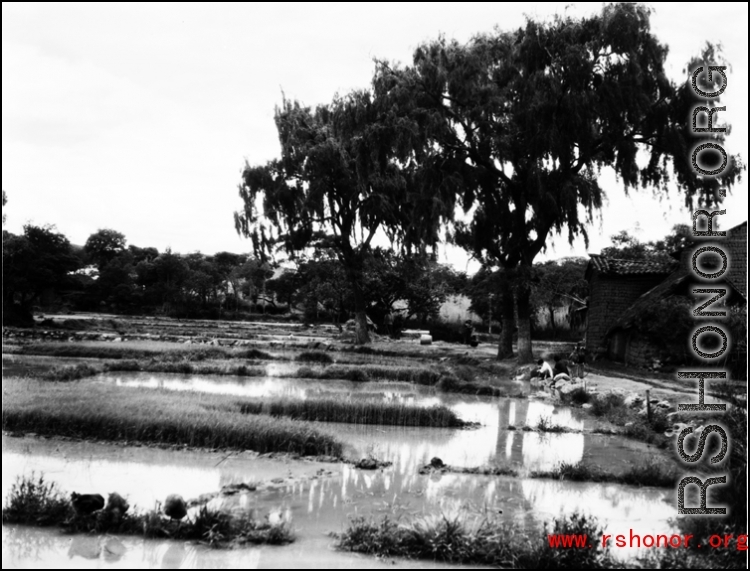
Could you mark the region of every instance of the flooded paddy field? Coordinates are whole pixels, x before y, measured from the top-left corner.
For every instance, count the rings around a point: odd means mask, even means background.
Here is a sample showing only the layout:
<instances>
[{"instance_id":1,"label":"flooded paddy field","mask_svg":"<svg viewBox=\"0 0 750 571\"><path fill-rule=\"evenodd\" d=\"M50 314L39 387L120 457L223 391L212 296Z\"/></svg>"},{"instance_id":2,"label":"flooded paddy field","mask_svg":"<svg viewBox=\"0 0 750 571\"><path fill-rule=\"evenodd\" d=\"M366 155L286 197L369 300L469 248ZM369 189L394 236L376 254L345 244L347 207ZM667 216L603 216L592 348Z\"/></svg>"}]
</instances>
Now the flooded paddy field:
<instances>
[{"instance_id":1,"label":"flooded paddy field","mask_svg":"<svg viewBox=\"0 0 750 571\"><path fill-rule=\"evenodd\" d=\"M650 459L671 462L668 451L621 435L595 433L596 421L582 411L551 398L533 399L528 383L516 381L511 367L495 364L490 351L467 354L466 346L379 342L368 352L353 351L338 339L334 330L321 328L305 339L298 324L245 324L159 320L113 316L106 319L128 322L120 340L84 338L62 341L6 336L3 358L3 389L62 367L93 366L91 373L69 385L71 390L175 398L181 395L216 407L221 398L263 402L328 401L342 403L385 403L417 408L444 407L472 426L466 429L335 422L312 422L315 429L340 441L343 452L339 460L232 449L196 449L129 442L99 442L86 438L62 438L9 431L3 434L2 496L5 503L18 476L42 475L66 493L120 493L137 509L151 510L169 494L181 494L196 509L201 505L232 513L250 512L269 521L288 521L297 539L289 545L216 550L192 543L106 534L82 535L16 525L3 525L3 567L246 568L463 568L421 560L378 558L338 551L331 533L341 533L354 518L393 518L404 523L422 518L492 515L495 521L512 523L541 538L545 522L576 512L596 517L606 533L668 533L674 529L675 493L671 488L535 477L535 471L550 471L564 463L621 473ZM146 350L149 363L162 359L204 365L240 361L263 371L255 376L110 370L105 365L122 352ZM445 383L420 384L395 380L409 372L426 370L441 380L450 375L453 385L491 386L519 397L489 396L445 390ZM322 375L344 367L379 371L365 383ZM106 358L55 356L57 347L72 348L83 356L106 347ZM261 346L268 356L245 360L231 351ZM91 336L102 316L77 316ZM508 476L458 472L486 467L503 468ZM330 355L330 363L304 361L305 350ZM206 347L228 351L205 359L195 350ZM623 561L642 553L621 548L612 554ZM354 462L367 458L379 461L376 469L361 469ZM435 460L459 471L423 470ZM183 331L188 342L166 338L164 332ZM43 355L33 354L33 347L50 347ZM155 337L129 339L131 332ZM58 390L65 391L65 383L52 383ZM222 332L208 340L208 332Z\"/></svg>"}]
</instances>

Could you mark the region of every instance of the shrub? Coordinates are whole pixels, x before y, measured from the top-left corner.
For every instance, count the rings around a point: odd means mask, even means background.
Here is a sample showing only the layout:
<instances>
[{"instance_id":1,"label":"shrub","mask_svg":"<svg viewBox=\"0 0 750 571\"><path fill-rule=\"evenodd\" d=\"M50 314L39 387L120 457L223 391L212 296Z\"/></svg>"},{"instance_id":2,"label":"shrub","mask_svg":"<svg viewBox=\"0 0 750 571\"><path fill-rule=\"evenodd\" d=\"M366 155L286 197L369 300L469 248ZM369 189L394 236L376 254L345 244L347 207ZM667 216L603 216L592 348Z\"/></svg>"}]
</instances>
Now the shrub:
<instances>
[{"instance_id":1,"label":"shrub","mask_svg":"<svg viewBox=\"0 0 750 571\"><path fill-rule=\"evenodd\" d=\"M55 483L49 483L44 480L44 476L40 475L37 480L32 472L31 477L18 477L12 487L10 493L2 510L2 523L11 523L29 524L41 526L48 526L58 523L67 517L70 507L68 501L62 496Z\"/></svg>"}]
</instances>

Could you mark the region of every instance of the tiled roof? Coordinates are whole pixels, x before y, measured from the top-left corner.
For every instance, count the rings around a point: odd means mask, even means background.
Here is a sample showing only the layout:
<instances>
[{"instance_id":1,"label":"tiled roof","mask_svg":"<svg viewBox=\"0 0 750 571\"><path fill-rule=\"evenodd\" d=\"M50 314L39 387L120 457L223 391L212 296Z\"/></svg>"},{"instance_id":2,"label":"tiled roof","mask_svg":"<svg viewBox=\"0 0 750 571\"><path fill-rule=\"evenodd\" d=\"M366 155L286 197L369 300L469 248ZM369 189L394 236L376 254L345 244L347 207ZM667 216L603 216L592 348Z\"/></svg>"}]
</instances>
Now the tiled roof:
<instances>
[{"instance_id":1,"label":"tiled roof","mask_svg":"<svg viewBox=\"0 0 750 571\"><path fill-rule=\"evenodd\" d=\"M632 275L655 274L663 274L667 275L678 267L679 263L670 257L666 256L655 256L636 260L626 259L609 258L601 255L590 254L590 266L596 269L603 274L610 275Z\"/></svg>"}]
</instances>

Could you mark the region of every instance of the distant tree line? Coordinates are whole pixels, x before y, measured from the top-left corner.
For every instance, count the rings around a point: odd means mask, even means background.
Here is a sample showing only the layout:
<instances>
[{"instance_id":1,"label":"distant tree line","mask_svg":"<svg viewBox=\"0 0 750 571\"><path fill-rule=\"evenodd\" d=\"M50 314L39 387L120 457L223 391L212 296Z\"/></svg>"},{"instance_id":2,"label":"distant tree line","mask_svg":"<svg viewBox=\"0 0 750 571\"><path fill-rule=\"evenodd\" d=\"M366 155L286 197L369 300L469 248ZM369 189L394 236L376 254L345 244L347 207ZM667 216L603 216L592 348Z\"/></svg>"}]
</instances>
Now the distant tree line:
<instances>
[{"instance_id":1,"label":"distant tree line","mask_svg":"<svg viewBox=\"0 0 750 571\"><path fill-rule=\"evenodd\" d=\"M298 256L293 264L282 265L247 254L223 252L208 256L201 253L181 254L128 244L124 234L111 229L101 229L90 235L83 246L75 246L52 226L25 225L20 236L3 230L3 324L31 325L33 309L87 311L203 318L245 318L252 314L281 315L290 313L309 322L343 323L356 315L355 293L346 277L346 267L330 249L313 249L309 256ZM497 320L495 331L499 331L502 300L492 296L499 273L483 270L471 277L418 252L410 255L374 247L362 260L361 293L368 318L380 326L389 312L400 324L436 328L440 309L450 296L468 296L471 310L485 322ZM583 259L566 259L537 265L532 287L535 307L554 312L554 308L586 296ZM450 334L443 331L441 336L459 340L459 328Z\"/></svg>"}]
</instances>

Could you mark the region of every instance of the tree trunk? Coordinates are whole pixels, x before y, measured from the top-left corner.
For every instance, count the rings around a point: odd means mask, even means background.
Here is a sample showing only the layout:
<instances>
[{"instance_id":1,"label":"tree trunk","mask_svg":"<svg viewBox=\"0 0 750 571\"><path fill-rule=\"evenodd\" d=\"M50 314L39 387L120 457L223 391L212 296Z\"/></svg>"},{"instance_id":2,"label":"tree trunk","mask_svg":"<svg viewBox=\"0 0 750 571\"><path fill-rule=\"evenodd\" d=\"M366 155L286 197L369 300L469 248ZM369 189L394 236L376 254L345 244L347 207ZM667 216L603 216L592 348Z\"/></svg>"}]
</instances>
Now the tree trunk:
<instances>
[{"instance_id":1,"label":"tree trunk","mask_svg":"<svg viewBox=\"0 0 750 571\"><path fill-rule=\"evenodd\" d=\"M355 316L355 325L356 343L361 345L370 343L371 341L369 334L366 314L364 297L359 284L354 284Z\"/></svg>"},{"instance_id":2,"label":"tree trunk","mask_svg":"<svg viewBox=\"0 0 750 571\"><path fill-rule=\"evenodd\" d=\"M533 361L531 337L531 321L530 292L527 284L520 282L514 290L514 295L518 319L518 353L519 363L529 363Z\"/></svg>"},{"instance_id":3,"label":"tree trunk","mask_svg":"<svg viewBox=\"0 0 750 571\"><path fill-rule=\"evenodd\" d=\"M362 345L371 343L368 329L366 311L366 304L360 281L361 272L352 264L348 264L348 276L354 293L355 311L355 329L356 343Z\"/></svg>"},{"instance_id":4,"label":"tree trunk","mask_svg":"<svg viewBox=\"0 0 750 571\"><path fill-rule=\"evenodd\" d=\"M500 338L497 357L498 360L513 357L512 341L515 323L514 310L514 301L510 290L506 285L500 293L501 297L501 305L502 309L501 318L502 329L500 333Z\"/></svg>"}]
</instances>

